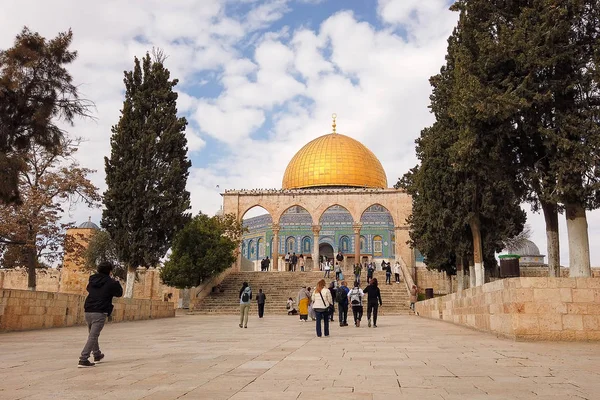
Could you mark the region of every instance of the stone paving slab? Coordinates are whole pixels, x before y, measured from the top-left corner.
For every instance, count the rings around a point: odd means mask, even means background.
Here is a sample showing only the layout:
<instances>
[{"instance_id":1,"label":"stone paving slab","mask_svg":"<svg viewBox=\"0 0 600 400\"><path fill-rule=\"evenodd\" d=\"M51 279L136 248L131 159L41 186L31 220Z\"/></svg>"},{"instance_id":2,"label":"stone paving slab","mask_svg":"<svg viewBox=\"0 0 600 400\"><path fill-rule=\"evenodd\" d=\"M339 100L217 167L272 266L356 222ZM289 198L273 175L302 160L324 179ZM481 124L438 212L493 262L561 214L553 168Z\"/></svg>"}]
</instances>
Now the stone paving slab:
<instances>
[{"instance_id":1,"label":"stone paving slab","mask_svg":"<svg viewBox=\"0 0 600 400\"><path fill-rule=\"evenodd\" d=\"M86 327L78 327L0 334L0 400L74 399L182 400L205 399L313 399L319 396L343 396L345 400L412 399L452 400L457 399L600 399L600 343L514 342L453 325L411 316L384 316L378 322L378 328L332 326L330 337L316 338L313 323L300 323L295 316L267 316L261 320L252 314L248 329L239 329L236 316L185 315L171 319L108 324L102 333L100 343L107 360L88 370L76 368L79 353L87 337Z\"/></svg>"}]
</instances>

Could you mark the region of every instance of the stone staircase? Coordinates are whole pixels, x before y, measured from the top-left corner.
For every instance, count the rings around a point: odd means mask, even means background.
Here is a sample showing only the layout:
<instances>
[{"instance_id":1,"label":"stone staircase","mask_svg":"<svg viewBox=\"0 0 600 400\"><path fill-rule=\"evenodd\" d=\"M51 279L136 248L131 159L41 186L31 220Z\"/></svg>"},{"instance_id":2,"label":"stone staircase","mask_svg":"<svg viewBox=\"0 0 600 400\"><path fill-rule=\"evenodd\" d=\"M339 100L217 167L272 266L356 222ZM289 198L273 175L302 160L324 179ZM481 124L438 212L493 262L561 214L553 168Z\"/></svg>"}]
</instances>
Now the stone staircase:
<instances>
[{"instance_id":1,"label":"stone staircase","mask_svg":"<svg viewBox=\"0 0 600 400\"><path fill-rule=\"evenodd\" d=\"M213 292L196 305L193 313L202 314L239 314L239 291L245 281L251 286L253 293L253 299L251 303L252 312L256 312L256 295L261 287L266 296L265 315L286 315L287 311L285 307L289 296L296 302L298 293L301 287L305 286L314 288L319 280L323 278L323 272L233 272L220 284L224 292ZM374 275L378 280L383 304L379 309L379 315L392 315L409 314L409 296L404 281L399 284L385 285L385 272L376 271ZM361 288L366 287L366 274L361 275ZM345 274L345 279L351 288L352 277ZM328 283L334 280L335 275L332 270L330 279L325 278ZM366 314L366 298L364 302Z\"/></svg>"}]
</instances>

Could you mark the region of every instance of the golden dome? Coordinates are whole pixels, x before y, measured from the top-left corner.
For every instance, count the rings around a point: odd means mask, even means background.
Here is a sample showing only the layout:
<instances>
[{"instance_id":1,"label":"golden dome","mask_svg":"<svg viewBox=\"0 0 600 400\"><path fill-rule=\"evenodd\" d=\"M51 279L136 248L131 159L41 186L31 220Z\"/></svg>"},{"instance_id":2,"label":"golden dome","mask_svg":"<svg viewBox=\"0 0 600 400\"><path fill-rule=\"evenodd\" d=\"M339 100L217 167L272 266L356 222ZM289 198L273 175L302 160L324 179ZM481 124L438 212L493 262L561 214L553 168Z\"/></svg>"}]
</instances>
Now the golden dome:
<instances>
[{"instance_id":1,"label":"golden dome","mask_svg":"<svg viewBox=\"0 0 600 400\"><path fill-rule=\"evenodd\" d=\"M334 133L322 136L311 141L298 151L287 166L283 179L282 189L290 189L316 187L354 187L387 188L387 180L385 172L379 160L371 151L358 141L347 136L335 133L335 119L334 122Z\"/></svg>"}]
</instances>

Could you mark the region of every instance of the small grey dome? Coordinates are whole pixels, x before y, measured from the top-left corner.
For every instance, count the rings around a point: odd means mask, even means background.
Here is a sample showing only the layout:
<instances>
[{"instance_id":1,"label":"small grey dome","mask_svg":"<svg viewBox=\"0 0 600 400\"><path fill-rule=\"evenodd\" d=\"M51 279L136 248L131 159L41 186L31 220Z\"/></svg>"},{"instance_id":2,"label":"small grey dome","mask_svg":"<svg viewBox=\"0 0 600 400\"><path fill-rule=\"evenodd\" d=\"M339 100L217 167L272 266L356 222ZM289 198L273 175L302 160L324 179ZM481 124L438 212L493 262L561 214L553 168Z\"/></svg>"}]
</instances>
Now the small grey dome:
<instances>
[{"instance_id":1,"label":"small grey dome","mask_svg":"<svg viewBox=\"0 0 600 400\"><path fill-rule=\"evenodd\" d=\"M540 256L541 254L539 249L536 244L529 240L524 240L522 245L518 248L513 251L511 251L511 254L513 254L521 256Z\"/></svg>"},{"instance_id":2,"label":"small grey dome","mask_svg":"<svg viewBox=\"0 0 600 400\"><path fill-rule=\"evenodd\" d=\"M99 226L92 222L91 221L91 216L87 221L79 225L78 228L83 229L89 229L100 230Z\"/></svg>"}]
</instances>

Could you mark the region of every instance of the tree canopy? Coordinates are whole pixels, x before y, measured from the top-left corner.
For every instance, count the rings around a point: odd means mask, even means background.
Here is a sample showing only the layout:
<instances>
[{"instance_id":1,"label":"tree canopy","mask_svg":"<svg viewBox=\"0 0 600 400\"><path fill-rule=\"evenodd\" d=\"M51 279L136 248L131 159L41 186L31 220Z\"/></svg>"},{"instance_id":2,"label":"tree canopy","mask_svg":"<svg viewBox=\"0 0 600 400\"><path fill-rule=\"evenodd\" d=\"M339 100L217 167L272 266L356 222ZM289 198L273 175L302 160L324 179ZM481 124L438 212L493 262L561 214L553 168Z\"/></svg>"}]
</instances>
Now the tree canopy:
<instances>
[{"instance_id":1,"label":"tree canopy","mask_svg":"<svg viewBox=\"0 0 600 400\"><path fill-rule=\"evenodd\" d=\"M239 247L243 231L242 224L232 215L210 217L201 213L196 216L177 234L173 243L172 252L161 272L161 278L165 284L179 288L188 288L197 286L206 280L229 268L236 260L235 250Z\"/></svg>"}]
</instances>

